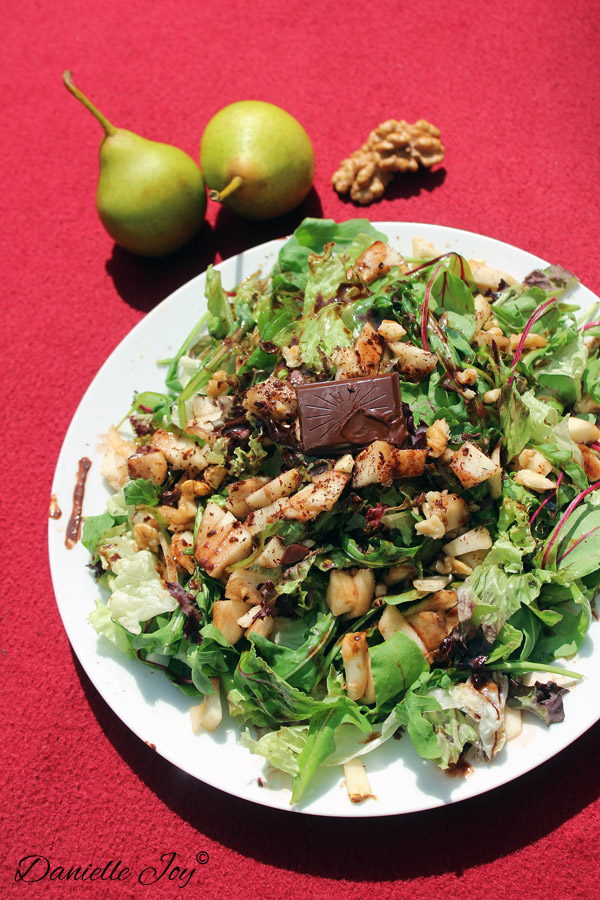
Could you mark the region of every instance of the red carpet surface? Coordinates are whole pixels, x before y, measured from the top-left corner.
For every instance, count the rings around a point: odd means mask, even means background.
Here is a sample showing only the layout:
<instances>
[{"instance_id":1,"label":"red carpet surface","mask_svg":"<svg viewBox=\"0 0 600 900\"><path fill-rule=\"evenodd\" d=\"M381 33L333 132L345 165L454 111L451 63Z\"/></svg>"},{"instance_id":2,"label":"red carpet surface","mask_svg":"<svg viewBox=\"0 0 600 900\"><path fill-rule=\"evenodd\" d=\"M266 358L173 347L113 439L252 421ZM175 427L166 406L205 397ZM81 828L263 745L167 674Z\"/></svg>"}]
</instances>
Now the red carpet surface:
<instances>
[{"instance_id":1,"label":"red carpet surface","mask_svg":"<svg viewBox=\"0 0 600 900\"><path fill-rule=\"evenodd\" d=\"M600 79L597 62L600 15L592 3L438 0L424 6L385 0L377 4L221 0L81 3L4 3L1 56L3 97L2 208L3 508L2 568L4 583L0 628L3 799L0 814L0 898L72 898L202 897L303 898L522 898L545 900L600 897L597 838L600 821L599 724L554 759L509 785L454 806L408 816L356 821L318 819L261 808L221 793L181 773L132 734L101 699L72 653L55 604L45 545L52 474L67 427L85 389L106 357L148 310L210 263L291 231L307 213L343 220L365 214L373 219L428 222L472 230L516 245L574 271L589 288L600 294L598 251L598 186L600 182ZM177 145L196 157L203 127L219 108L237 99L258 98L283 106L306 126L317 155L314 189L299 209L276 222L247 223L210 203L205 227L193 243L167 260L141 260L116 247L99 224L94 202L100 128L65 90L60 75L70 67L78 84L117 125ZM335 195L329 180L339 161L364 141L372 127L388 118L427 119L440 127L447 157L435 173L399 177L381 202L363 210ZM105 879L93 882L15 881L19 861L35 853L56 866L92 865L104 869ZM196 870L188 880L139 884L137 874L175 853L174 864ZM124 866L136 875L119 881Z\"/></svg>"}]
</instances>

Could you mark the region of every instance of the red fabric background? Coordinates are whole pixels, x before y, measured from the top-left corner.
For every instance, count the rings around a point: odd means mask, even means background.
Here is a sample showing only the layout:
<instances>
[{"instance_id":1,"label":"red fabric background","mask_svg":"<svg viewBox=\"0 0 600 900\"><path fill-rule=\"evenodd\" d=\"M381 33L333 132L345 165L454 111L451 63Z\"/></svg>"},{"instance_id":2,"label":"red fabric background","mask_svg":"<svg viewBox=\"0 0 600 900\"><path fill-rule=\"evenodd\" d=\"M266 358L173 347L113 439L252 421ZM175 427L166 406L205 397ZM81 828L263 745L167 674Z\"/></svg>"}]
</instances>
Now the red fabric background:
<instances>
[{"instance_id":1,"label":"red fabric background","mask_svg":"<svg viewBox=\"0 0 600 900\"><path fill-rule=\"evenodd\" d=\"M2 418L3 586L0 640L3 799L1 807L2 898L183 896L276 898L343 897L570 898L598 898L597 838L600 821L599 725L557 757L526 777L480 798L428 813L381 820L318 820L259 808L192 781L135 738L100 699L71 653L54 601L45 548L50 481L63 436L84 390L106 356L148 309L214 260L289 231L308 213L347 220L358 210L334 195L328 180L339 160L363 141L371 127L388 117L427 118L440 127L448 153L442 172L399 180L383 202L367 210L372 219L421 221L465 228L508 241L574 270L587 286L599 293L598 238L599 139L598 12L591 2L433 0L425 5L383 0L373 4L299 2L295 7L276 0L181 0L74 2L4 4L1 53L4 125L2 135L3 326L1 330L4 410ZM213 113L232 100L254 97L282 105L303 122L314 141L317 163L314 192L299 210L280 221L259 225L240 222L212 204L199 239L168 261L143 261L115 248L102 229L93 208L100 129L61 85L61 72L70 66L78 83L115 123L196 153L203 127ZM122 861L136 871L174 850L188 867L201 849L211 857L181 894L177 885L14 883L17 862L27 854L43 853L55 866Z\"/></svg>"}]
</instances>

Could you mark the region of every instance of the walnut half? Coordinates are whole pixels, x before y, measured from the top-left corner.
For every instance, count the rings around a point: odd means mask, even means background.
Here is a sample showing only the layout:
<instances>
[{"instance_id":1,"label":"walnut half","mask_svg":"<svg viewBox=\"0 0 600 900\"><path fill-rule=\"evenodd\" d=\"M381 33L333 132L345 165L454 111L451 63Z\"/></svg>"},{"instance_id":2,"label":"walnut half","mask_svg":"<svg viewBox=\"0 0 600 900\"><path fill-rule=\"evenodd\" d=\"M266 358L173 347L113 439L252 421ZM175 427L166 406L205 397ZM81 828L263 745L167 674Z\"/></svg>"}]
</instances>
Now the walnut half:
<instances>
[{"instance_id":1,"label":"walnut half","mask_svg":"<svg viewBox=\"0 0 600 900\"><path fill-rule=\"evenodd\" d=\"M341 195L348 193L355 203L366 205L381 198L396 172L416 172L420 165L428 169L444 159L444 148L440 139L440 132L434 125L422 119L411 125L403 120L390 119L382 123L370 133L366 143L341 162L339 167L332 177L333 188Z\"/></svg>"}]
</instances>

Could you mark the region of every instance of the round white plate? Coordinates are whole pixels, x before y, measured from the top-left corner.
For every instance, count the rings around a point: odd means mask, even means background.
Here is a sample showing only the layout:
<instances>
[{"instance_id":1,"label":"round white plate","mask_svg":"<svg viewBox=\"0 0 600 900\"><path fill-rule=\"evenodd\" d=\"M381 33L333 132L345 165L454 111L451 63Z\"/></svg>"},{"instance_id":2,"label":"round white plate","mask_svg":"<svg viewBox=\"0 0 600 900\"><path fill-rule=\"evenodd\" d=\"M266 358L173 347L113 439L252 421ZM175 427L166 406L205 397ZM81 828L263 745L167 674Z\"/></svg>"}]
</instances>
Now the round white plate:
<instances>
[{"instance_id":1,"label":"round white plate","mask_svg":"<svg viewBox=\"0 0 600 900\"><path fill-rule=\"evenodd\" d=\"M204 310L204 275L200 275L173 293L143 319L120 344L99 371L82 400L70 426L59 457L53 487L64 516L49 523L49 554L56 598L68 637L87 675L114 712L139 738L156 746L157 752L189 774L223 791L268 806L289 810L290 780L238 745L238 727L228 719L215 734L193 735L188 710L192 702L160 672L123 656L106 639L98 637L87 619L99 590L87 565L89 556L81 544L67 551L64 541L79 459L87 455L92 461L83 503L84 516L102 513L109 492L100 477L102 435L128 412L135 390L164 390L164 371L155 361L174 354ZM414 812L470 798L512 780L553 756L590 728L600 716L597 699L600 688L600 625L594 623L576 661L569 666L587 676L565 699L566 721L548 728L529 717L520 737L510 743L492 764L480 766L467 778L449 777L416 754L408 737L390 741L364 758L375 798L352 806L343 787L341 767L320 770L295 812L348 817L378 816ZM442 251L455 250L468 258L480 259L522 280L532 269L547 265L543 260L510 245L465 231L415 223L374 223L400 252L410 255L412 238L420 235ZM273 264L283 239L251 249L218 265L225 289L231 289L243 278ZM580 286L569 296L585 308L598 300L589 290Z\"/></svg>"}]
</instances>

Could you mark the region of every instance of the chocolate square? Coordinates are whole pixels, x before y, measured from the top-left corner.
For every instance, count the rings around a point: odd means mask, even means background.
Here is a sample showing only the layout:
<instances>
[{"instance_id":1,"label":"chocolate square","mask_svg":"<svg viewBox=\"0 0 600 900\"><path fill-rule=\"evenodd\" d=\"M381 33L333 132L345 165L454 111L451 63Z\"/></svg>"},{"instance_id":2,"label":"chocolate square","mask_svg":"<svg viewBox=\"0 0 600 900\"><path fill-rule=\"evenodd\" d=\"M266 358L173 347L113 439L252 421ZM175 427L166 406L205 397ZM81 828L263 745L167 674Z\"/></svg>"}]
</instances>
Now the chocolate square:
<instances>
[{"instance_id":1,"label":"chocolate square","mask_svg":"<svg viewBox=\"0 0 600 900\"><path fill-rule=\"evenodd\" d=\"M403 412L398 374L389 374L299 385L296 389L299 414L302 448L306 454L315 454L328 452L337 453L364 447L376 440L383 440L400 447L405 442L408 432Z\"/></svg>"}]
</instances>

